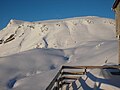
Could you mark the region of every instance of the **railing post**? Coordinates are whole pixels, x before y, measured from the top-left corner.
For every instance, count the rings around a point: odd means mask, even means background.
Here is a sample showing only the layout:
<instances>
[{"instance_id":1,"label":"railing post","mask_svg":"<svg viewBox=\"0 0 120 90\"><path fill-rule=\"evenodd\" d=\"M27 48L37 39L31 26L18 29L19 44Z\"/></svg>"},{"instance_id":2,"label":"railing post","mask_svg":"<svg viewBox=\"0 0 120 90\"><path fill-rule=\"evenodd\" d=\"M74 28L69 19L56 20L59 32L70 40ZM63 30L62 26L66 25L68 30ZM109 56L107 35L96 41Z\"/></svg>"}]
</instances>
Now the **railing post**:
<instances>
[{"instance_id":1,"label":"railing post","mask_svg":"<svg viewBox=\"0 0 120 90\"><path fill-rule=\"evenodd\" d=\"M58 77L56 84L57 82L57 90L59 90L59 79Z\"/></svg>"},{"instance_id":2,"label":"railing post","mask_svg":"<svg viewBox=\"0 0 120 90\"><path fill-rule=\"evenodd\" d=\"M64 67L62 65L62 68L60 69L62 69L59 76L59 90L61 87L61 90L62 90L62 74Z\"/></svg>"},{"instance_id":3,"label":"railing post","mask_svg":"<svg viewBox=\"0 0 120 90\"><path fill-rule=\"evenodd\" d=\"M87 72L87 68L86 66L84 73L85 71L85 75Z\"/></svg>"},{"instance_id":4,"label":"railing post","mask_svg":"<svg viewBox=\"0 0 120 90\"><path fill-rule=\"evenodd\" d=\"M58 80L56 80L55 84L55 88L54 86L53 90L59 90L59 86L58 83L59 85Z\"/></svg>"},{"instance_id":5,"label":"railing post","mask_svg":"<svg viewBox=\"0 0 120 90\"><path fill-rule=\"evenodd\" d=\"M56 80L54 90L59 90L60 88L60 80L61 82L60 78L62 77L62 69L64 68L61 68L61 70L57 79Z\"/></svg>"}]
</instances>

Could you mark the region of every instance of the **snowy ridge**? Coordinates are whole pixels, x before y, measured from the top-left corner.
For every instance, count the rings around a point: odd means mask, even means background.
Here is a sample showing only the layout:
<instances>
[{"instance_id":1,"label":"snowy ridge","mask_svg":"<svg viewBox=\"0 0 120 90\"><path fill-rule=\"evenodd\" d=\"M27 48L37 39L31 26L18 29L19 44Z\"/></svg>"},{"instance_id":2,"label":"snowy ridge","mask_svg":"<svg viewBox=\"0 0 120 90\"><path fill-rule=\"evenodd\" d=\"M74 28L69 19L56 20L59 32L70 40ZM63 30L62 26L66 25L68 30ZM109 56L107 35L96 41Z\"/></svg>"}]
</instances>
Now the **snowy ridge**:
<instances>
[{"instance_id":1,"label":"snowy ridge","mask_svg":"<svg viewBox=\"0 0 120 90\"><path fill-rule=\"evenodd\" d=\"M78 46L83 43L87 41L91 41L110 40L115 40L115 25L114 20L110 19L100 18L101 17L96 17L88 16L90 17L85 17L73 18L69 19L48 21L34 22L27 22L16 20L11 20L7 27L3 29L0 33L0 51L2 52L0 55L0 56L4 56L20 52L28 50L35 48L52 48L61 49L70 48ZM108 34L109 32L109 36Z\"/></svg>"}]
</instances>

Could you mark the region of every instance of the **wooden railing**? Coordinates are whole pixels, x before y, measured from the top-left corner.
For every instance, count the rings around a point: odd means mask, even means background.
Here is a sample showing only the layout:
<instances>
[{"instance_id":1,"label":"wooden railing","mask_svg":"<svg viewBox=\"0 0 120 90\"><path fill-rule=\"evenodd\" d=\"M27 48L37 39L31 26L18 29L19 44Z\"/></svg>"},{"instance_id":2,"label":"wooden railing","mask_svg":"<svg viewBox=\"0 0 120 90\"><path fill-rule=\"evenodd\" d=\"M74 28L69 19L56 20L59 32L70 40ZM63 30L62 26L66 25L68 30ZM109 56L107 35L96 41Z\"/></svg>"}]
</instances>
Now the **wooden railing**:
<instances>
[{"instance_id":1,"label":"wooden railing","mask_svg":"<svg viewBox=\"0 0 120 90\"><path fill-rule=\"evenodd\" d=\"M108 65L104 66L62 66L61 68L56 75L49 85L46 89L47 90L60 90L58 89L63 88L61 87L65 84L69 84L74 80L76 80L81 77L81 76L86 74L88 69L98 69L96 68L103 69L107 69L120 68L120 65L112 66L113 65L106 66ZM76 70L79 69L81 70Z\"/></svg>"}]
</instances>

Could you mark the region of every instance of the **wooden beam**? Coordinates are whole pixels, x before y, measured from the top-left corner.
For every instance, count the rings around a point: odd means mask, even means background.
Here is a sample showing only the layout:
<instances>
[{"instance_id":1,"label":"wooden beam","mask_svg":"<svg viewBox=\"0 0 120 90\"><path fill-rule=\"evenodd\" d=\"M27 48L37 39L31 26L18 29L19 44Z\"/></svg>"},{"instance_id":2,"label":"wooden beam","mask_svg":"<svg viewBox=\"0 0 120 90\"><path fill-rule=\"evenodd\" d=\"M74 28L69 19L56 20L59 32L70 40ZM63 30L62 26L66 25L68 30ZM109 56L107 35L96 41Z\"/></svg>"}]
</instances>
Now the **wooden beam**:
<instances>
[{"instance_id":1,"label":"wooden beam","mask_svg":"<svg viewBox=\"0 0 120 90\"><path fill-rule=\"evenodd\" d=\"M120 65L108 65L104 66L64 66L61 68L66 69L98 69L96 68L100 69L111 68L120 68Z\"/></svg>"},{"instance_id":2,"label":"wooden beam","mask_svg":"<svg viewBox=\"0 0 120 90\"><path fill-rule=\"evenodd\" d=\"M80 78L81 77L75 76L66 76L62 77L64 81L64 79L69 79L76 80Z\"/></svg>"},{"instance_id":3,"label":"wooden beam","mask_svg":"<svg viewBox=\"0 0 120 90\"><path fill-rule=\"evenodd\" d=\"M82 72L62 72L62 75L84 75L86 73Z\"/></svg>"}]
</instances>

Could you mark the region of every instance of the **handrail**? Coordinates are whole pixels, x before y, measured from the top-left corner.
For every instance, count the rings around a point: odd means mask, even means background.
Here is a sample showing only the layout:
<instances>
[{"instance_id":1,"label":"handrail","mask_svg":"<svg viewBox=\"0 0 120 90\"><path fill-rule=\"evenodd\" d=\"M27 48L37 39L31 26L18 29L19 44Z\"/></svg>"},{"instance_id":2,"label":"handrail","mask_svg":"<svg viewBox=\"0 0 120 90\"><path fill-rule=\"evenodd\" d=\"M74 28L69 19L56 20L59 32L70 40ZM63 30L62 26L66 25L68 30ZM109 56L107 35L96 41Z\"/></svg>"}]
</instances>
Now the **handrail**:
<instances>
[{"instance_id":1,"label":"handrail","mask_svg":"<svg viewBox=\"0 0 120 90\"><path fill-rule=\"evenodd\" d=\"M46 90L60 90L58 89L62 87L62 85L67 84L65 81L63 83L62 81L66 79L74 80L78 79L78 76L77 77L75 76L62 76L64 75L82 75L86 74L88 68L89 69L97 69L95 68L103 69L107 69L120 68L120 65L107 65L103 66L62 66L58 73L56 75L50 83L48 87L47 86ZM80 72L81 71L77 72L74 72L70 71L72 72L68 71L62 71L65 69L84 69L84 71ZM56 87L55 84L55 83L57 83Z\"/></svg>"},{"instance_id":2,"label":"handrail","mask_svg":"<svg viewBox=\"0 0 120 90\"><path fill-rule=\"evenodd\" d=\"M107 68L120 68L120 65L110 65L112 66L108 65L104 65L106 66L62 66L63 69L91 69L100 68L98 69Z\"/></svg>"},{"instance_id":3,"label":"handrail","mask_svg":"<svg viewBox=\"0 0 120 90\"><path fill-rule=\"evenodd\" d=\"M59 76L61 73L62 69L62 67L54 78L50 83L48 87L47 86L46 90L51 90L53 87Z\"/></svg>"},{"instance_id":4,"label":"handrail","mask_svg":"<svg viewBox=\"0 0 120 90\"><path fill-rule=\"evenodd\" d=\"M62 75L82 75L86 73L83 72L62 72Z\"/></svg>"}]
</instances>

